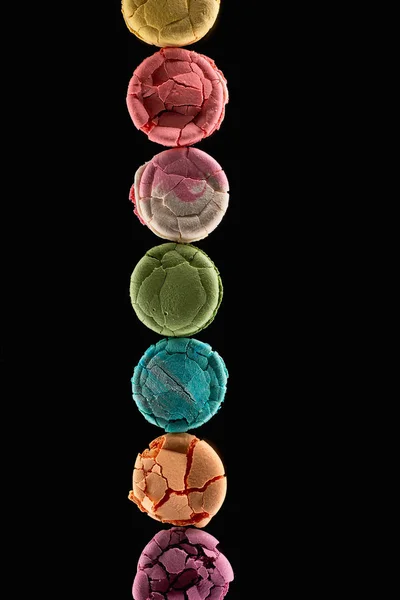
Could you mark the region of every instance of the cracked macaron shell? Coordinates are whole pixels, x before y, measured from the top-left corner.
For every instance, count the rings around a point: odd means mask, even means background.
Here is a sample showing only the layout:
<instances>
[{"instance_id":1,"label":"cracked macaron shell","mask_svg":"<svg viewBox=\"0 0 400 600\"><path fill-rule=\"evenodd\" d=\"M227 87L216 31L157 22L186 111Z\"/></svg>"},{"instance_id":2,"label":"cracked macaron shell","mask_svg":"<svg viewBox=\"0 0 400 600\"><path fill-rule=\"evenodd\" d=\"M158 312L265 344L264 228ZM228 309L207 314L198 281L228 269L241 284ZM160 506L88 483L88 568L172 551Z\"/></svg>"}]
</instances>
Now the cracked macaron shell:
<instances>
[{"instance_id":1,"label":"cracked macaron shell","mask_svg":"<svg viewBox=\"0 0 400 600\"><path fill-rule=\"evenodd\" d=\"M162 238L181 243L191 243L203 239L216 228L221 221L227 209L229 201L229 186L227 178L220 164L208 154L196 148L173 148L162 152L137 170L129 197L135 206L135 213L143 224L147 225L152 232Z\"/></svg>"},{"instance_id":2,"label":"cracked macaron shell","mask_svg":"<svg viewBox=\"0 0 400 600\"><path fill-rule=\"evenodd\" d=\"M213 320L221 303L223 294L222 282L217 268L208 256L201 250L192 245L168 243L153 248L138 262L131 276L130 291L132 305L139 319L149 328L164 336L180 337L191 336L208 326Z\"/></svg>"},{"instance_id":3,"label":"cracked macaron shell","mask_svg":"<svg viewBox=\"0 0 400 600\"><path fill-rule=\"evenodd\" d=\"M168 530L162 530L156 534L143 550L138 562L137 571L132 590L134 600L222 600L228 592L230 582L234 580L234 575L231 564L218 548L219 541L214 537L205 531L188 528L174 527Z\"/></svg>"},{"instance_id":4,"label":"cracked macaron shell","mask_svg":"<svg viewBox=\"0 0 400 600\"><path fill-rule=\"evenodd\" d=\"M207 344L194 339L184 338L170 338L161 340L155 345L150 346L135 368L132 383L133 398L139 410L146 420L168 432L182 432L199 427L211 419L219 409L225 397L228 373L224 362L220 355Z\"/></svg>"},{"instance_id":5,"label":"cracked macaron shell","mask_svg":"<svg viewBox=\"0 0 400 600\"><path fill-rule=\"evenodd\" d=\"M163 0L122 0L122 13L126 24L129 30L140 39L146 43L161 47L166 47L170 46L177 47L193 44L205 36L215 23L220 7L220 0Z\"/></svg>"},{"instance_id":6,"label":"cracked macaron shell","mask_svg":"<svg viewBox=\"0 0 400 600\"><path fill-rule=\"evenodd\" d=\"M228 92L225 78L212 59L198 53L180 48L164 48L144 60L136 69L129 83L127 97L127 105L129 113L136 128L147 134L150 140L165 146L174 147L193 145L210 135L220 127L225 114L225 106L228 101Z\"/></svg>"},{"instance_id":7,"label":"cracked macaron shell","mask_svg":"<svg viewBox=\"0 0 400 600\"><path fill-rule=\"evenodd\" d=\"M168 433L150 442L149 448L137 456L133 474L133 488L129 494L129 499L137 505L140 510L156 520L178 526L194 526L200 528L206 526L221 507L225 498L227 485L224 467L220 457L207 442L187 433Z\"/></svg>"}]
</instances>

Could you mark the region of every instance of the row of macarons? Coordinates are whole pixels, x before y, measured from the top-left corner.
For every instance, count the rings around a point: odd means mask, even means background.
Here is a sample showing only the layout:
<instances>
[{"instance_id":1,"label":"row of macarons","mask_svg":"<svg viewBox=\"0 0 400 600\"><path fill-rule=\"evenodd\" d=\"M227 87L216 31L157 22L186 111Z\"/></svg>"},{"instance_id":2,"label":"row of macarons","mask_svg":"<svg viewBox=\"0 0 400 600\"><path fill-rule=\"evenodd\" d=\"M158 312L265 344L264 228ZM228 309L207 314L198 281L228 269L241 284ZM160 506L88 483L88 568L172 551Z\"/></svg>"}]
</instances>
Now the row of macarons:
<instances>
[{"instance_id":1,"label":"row of macarons","mask_svg":"<svg viewBox=\"0 0 400 600\"><path fill-rule=\"evenodd\" d=\"M151 542L152 553L145 549L139 560L132 591L135 600L167 600L208 599L221 600L227 593L233 572L229 562L216 547L215 538L204 532L204 538L193 546L197 533L189 527L204 528L222 506L226 496L227 480L223 463L216 449L208 442L187 432L206 423L220 408L226 393L228 372L222 357L207 344L191 337L211 323L221 303L223 290L220 275L215 265L203 251L189 244L166 243L149 250L136 266L132 274L130 290L132 305L139 319L151 329L165 337L149 347L135 367L132 379L133 398L140 412L148 422L163 429L165 433L151 442L143 452L138 454L134 465L132 489L128 497L142 511L155 520L173 525L175 529L159 532ZM157 536L169 536L175 541L163 549L156 540Z\"/></svg>"},{"instance_id":2,"label":"row of macarons","mask_svg":"<svg viewBox=\"0 0 400 600\"><path fill-rule=\"evenodd\" d=\"M210 443L186 432L205 424L220 408L226 393L228 372L222 357L207 344L187 336L196 334L211 323L221 303L223 289L219 271L209 257L200 249L187 243L167 243L150 249L136 266L131 277L130 293L133 307L140 320L151 329L165 337L147 349L134 370L132 381L133 398L140 412L148 422L163 429L165 433L151 442L143 452L138 454L134 465L132 489L128 497L142 511L155 520L173 525L173 529L160 531L147 545L140 556L132 589L135 600L221 600L227 593L234 574L230 563L217 547L217 539L205 532L191 527L201 528L206 526L221 507L226 496L227 482L224 465L217 451ZM158 154L186 153L175 161L188 162L188 154L193 154L199 164L204 153L194 149L174 149ZM139 183L135 183L135 191L130 197L136 200L136 210L141 213L137 203ZM223 180L219 169L214 179Z\"/></svg>"},{"instance_id":3,"label":"row of macarons","mask_svg":"<svg viewBox=\"0 0 400 600\"><path fill-rule=\"evenodd\" d=\"M129 30L144 42L160 46L161 50L144 60L135 70L128 87L127 106L134 125L153 141L171 149L160 153L137 170L129 196L135 207L134 213L155 235L171 242L151 249L139 262L132 273L130 291L132 305L139 319L151 329L166 337L148 349L135 368L132 380L133 397L141 413L151 423L166 431L136 457L129 499L156 521L173 525L172 529L159 531L145 547L139 559L132 592L135 600L219 600L227 594L233 573L230 563L218 548L219 541L202 529L221 508L226 495L226 476L223 463L217 451L208 442L186 432L205 423L218 411L225 396L228 374L224 361L209 345L188 337L207 327L213 320L221 302L223 290L218 269L204 252L190 244L206 237L221 221L228 207L229 187L225 173L217 161L203 151L188 147L215 133L223 121L228 94L225 77L209 57L179 47L199 41L215 24L220 5L219 0L122 0L122 12Z\"/></svg>"}]
</instances>

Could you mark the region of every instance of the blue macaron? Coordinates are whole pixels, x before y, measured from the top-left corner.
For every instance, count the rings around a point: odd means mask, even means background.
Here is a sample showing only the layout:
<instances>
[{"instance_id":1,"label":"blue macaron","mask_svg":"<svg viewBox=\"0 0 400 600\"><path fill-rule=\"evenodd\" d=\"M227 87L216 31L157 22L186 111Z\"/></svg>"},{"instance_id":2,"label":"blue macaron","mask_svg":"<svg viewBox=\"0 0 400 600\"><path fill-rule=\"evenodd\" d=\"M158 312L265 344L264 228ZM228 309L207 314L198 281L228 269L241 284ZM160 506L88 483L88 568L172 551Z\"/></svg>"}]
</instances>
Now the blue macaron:
<instances>
[{"instance_id":1,"label":"blue macaron","mask_svg":"<svg viewBox=\"0 0 400 600\"><path fill-rule=\"evenodd\" d=\"M218 410L225 397L228 374L225 364L220 355L207 344L194 339L184 338L166 338L149 347L135 368L132 380L133 398L139 410L149 422L171 433L184 432L198 427L207 422Z\"/></svg>"}]
</instances>

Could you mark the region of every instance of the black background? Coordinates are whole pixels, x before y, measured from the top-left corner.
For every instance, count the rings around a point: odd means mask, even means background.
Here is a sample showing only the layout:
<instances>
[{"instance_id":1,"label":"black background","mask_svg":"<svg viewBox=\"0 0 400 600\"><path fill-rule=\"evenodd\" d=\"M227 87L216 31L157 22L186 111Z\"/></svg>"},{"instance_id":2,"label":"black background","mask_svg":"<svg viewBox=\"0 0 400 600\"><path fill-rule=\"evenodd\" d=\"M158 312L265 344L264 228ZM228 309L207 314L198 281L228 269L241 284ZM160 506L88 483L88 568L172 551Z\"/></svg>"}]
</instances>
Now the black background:
<instances>
[{"instance_id":1,"label":"black background","mask_svg":"<svg viewBox=\"0 0 400 600\"><path fill-rule=\"evenodd\" d=\"M126 499L131 486L132 469L136 454L163 431L146 422L137 410L131 399L130 379L133 368L149 345L161 338L139 322L130 304L129 293L129 277L135 265L149 248L164 242L140 223L133 213L128 194L136 169L165 148L150 141L133 126L125 105L127 85L135 67L158 49L141 42L126 27L117 0L115 19L115 39L116 51L114 113L110 117L115 126L115 133L118 140L118 170L115 174L112 209L115 226L114 234L120 249L113 293L119 300L118 323L121 334L121 341L118 348L118 372L115 380L113 425L120 434L119 459L124 468L118 467L119 478L114 491L119 510L118 523L122 527L125 551L121 556L118 588L126 590L117 598L129 600L138 557L144 546L161 527L166 527L150 519ZM223 2L219 17L212 31L203 39L189 48L212 58L226 77L230 96L225 118L219 131L195 146L212 155L224 168L230 184L230 204L223 221L209 237L196 244L210 256L219 269L224 287L223 302L213 323L194 337L210 344L224 359L230 374L225 401L222 408L213 419L193 433L213 444L219 451L226 467L228 491L224 506L205 529L220 540L220 547L232 564L236 578L227 596L232 600L240 598L240 567L241 557L240 536L242 504L241 493L244 475L239 465L240 449L237 436L241 429L240 406L242 402L238 347L235 320L235 309L240 298L240 284L237 278L238 262L232 259L237 243L241 221L240 213L241 197L241 165L237 148L240 135L240 95L241 59L235 36L235 28L238 21L238 3Z\"/></svg>"}]
</instances>

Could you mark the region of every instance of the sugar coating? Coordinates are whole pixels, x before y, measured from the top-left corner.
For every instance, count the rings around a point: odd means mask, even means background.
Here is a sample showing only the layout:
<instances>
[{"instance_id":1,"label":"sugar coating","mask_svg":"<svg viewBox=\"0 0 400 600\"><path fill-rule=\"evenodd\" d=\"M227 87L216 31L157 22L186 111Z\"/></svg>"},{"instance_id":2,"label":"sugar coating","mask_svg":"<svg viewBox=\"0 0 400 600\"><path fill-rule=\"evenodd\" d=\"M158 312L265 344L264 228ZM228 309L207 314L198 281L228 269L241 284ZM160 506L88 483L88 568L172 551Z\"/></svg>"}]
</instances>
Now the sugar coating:
<instances>
[{"instance_id":1,"label":"sugar coating","mask_svg":"<svg viewBox=\"0 0 400 600\"><path fill-rule=\"evenodd\" d=\"M137 571L132 590L134 600L222 600L228 592L230 582L234 580L234 574L228 559L218 549L219 541L207 532L190 528L174 527L168 530L162 530L156 534L143 550L138 562Z\"/></svg>"},{"instance_id":2,"label":"sugar coating","mask_svg":"<svg viewBox=\"0 0 400 600\"><path fill-rule=\"evenodd\" d=\"M212 59L198 53L180 48L163 48L146 59L136 68L128 86L127 105L129 113L135 126L148 135L150 140L168 147L190 146L209 136L221 126L225 113L225 105L228 101L228 92L225 78Z\"/></svg>"},{"instance_id":3,"label":"sugar coating","mask_svg":"<svg viewBox=\"0 0 400 600\"><path fill-rule=\"evenodd\" d=\"M185 432L189 429L197 428L208 421L219 409L225 397L228 372L222 358L207 344L194 339L184 338L168 338L160 341L148 349L135 368L132 380L133 397L138 408L147 421L169 432Z\"/></svg>"},{"instance_id":4,"label":"sugar coating","mask_svg":"<svg viewBox=\"0 0 400 600\"><path fill-rule=\"evenodd\" d=\"M212 322L222 301L223 289L218 270L209 257L201 250L188 244L167 243L155 247L148 251L136 266L131 276L130 293L132 305L139 319L149 328L164 336L184 337L194 335Z\"/></svg>"},{"instance_id":5,"label":"sugar coating","mask_svg":"<svg viewBox=\"0 0 400 600\"><path fill-rule=\"evenodd\" d=\"M143 224L147 225L152 232L162 238L177 242L190 243L203 239L216 228L223 218L229 203L229 185L226 176L219 163L208 154L196 148L173 148L162 152L137 170L134 184L131 189L129 198L135 205L135 213Z\"/></svg>"},{"instance_id":6,"label":"sugar coating","mask_svg":"<svg viewBox=\"0 0 400 600\"><path fill-rule=\"evenodd\" d=\"M194 43L203 37L211 28L214 24L220 8L220 0L122 0L122 13L128 29L140 39L147 43L161 47L174 46L185 46Z\"/></svg>"},{"instance_id":7,"label":"sugar coating","mask_svg":"<svg viewBox=\"0 0 400 600\"><path fill-rule=\"evenodd\" d=\"M187 433L168 433L150 442L149 448L137 456L133 474L133 488L129 494L129 499L137 505L140 510L156 520L178 526L186 526L193 525L200 528L206 526L222 506L226 493L226 478L223 464L217 453L207 442Z\"/></svg>"}]
</instances>

